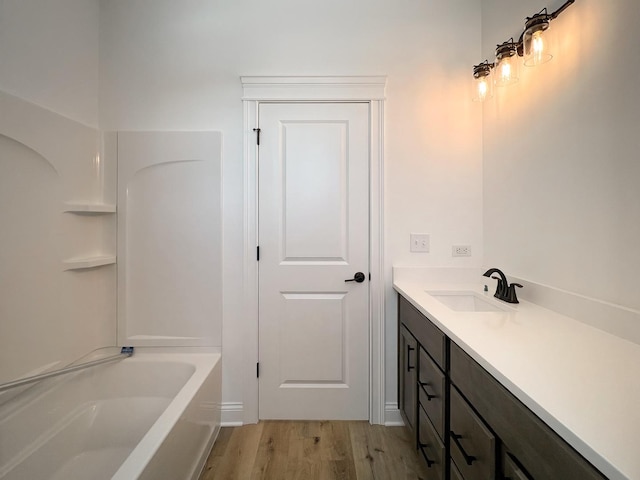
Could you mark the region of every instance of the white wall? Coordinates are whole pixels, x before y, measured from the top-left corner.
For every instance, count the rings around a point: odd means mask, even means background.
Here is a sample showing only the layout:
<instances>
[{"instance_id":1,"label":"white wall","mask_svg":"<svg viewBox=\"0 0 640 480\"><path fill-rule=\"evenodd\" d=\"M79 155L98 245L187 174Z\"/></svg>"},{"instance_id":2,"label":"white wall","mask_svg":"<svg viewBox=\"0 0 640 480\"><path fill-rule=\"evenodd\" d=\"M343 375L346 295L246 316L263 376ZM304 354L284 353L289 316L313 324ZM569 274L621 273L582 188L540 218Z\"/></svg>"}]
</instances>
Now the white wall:
<instances>
[{"instance_id":1,"label":"white wall","mask_svg":"<svg viewBox=\"0 0 640 480\"><path fill-rule=\"evenodd\" d=\"M0 90L30 101L43 107L87 125L96 127L98 122L98 0L1 0L0 5Z\"/></svg>"},{"instance_id":2,"label":"white wall","mask_svg":"<svg viewBox=\"0 0 640 480\"><path fill-rule=\"evenodd\" d=\"M537 68L525 70L518 84L503 90L484 106L484 237L487 266L497 266L518 277L639 310L640 302L637 286L640 263L640 166L637 155L640 148L640 95L636 92L640 79L640 57L635 48L637 41L634 33L640 23L640 3L634 0L608 2L581 0L571 6L551 24L560 40L555 59ZM482 11L483 58L490 57L495 45L521 32L525 17L547 5L552 10L562 5L561 1L532 5L530 0L503 1L484 0Z\"/></svg>"},{"instance_id":3,"label":"white wall","mask_svg":"<svg viewBox=\"0 0 640 480\"><path fill-rule=\"evenodd\" d=\"M468 73L480 50L480 0L442 0L427 2L388 0L317 1L305 0L222 0L215 2L200 0L110 0L100 2L100 126L106 130L220 130L223 135L224 288L223 327L224 371L224 402L243 402L243 342L248 326L243 314L241 273L243 192L241 75L388 75L386 117L386 259L389 284L392 263L435 265L454 264L479 265L482 253L481 230L481 199L480 110L468 100ZM396 340L395 297L389 285L387 317L387 401L396 400L395 358ZM410 232L431 233L432 254L408 254ZM452 242L472 244L474 256L454 263L450 255Z\"/></svg>"}]
</instances>

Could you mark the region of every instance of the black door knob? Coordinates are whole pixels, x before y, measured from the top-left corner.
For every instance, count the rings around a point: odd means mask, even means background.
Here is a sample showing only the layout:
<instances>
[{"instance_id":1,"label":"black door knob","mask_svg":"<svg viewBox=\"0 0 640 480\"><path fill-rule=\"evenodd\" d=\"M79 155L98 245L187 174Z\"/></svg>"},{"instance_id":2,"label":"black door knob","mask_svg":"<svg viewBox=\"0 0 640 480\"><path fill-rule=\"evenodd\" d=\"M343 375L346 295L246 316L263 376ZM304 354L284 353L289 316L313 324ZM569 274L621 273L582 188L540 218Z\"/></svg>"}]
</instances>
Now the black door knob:
<instances>
[{"instance_id":1,"label":"black door knob","mask_svg":"<svg viewBox=\"0 0 640 480\"><path fill-rule=\"evenodd\" d=\"M344 281L347 282L355 281L356 283L360 283L364 282L365 278L366 278L364 273L360 272L357 272L352 279L348 279Z\"/></svg>"}]
</instances>

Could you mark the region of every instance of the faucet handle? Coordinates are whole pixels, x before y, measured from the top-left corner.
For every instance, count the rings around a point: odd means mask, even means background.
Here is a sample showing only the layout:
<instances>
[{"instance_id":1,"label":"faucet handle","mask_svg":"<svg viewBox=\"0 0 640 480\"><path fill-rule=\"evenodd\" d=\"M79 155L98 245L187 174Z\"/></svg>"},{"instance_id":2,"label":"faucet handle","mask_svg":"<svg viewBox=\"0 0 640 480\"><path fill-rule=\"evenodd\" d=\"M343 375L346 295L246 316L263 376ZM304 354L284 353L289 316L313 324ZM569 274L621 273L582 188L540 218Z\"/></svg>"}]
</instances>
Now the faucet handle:
<instances>
[{"instance_id":1,"label":"faucet handle","mask_svg":"<svg viewBox=\"0 0 640 480\"><path fill-rule=\"evenodd\" d=\"M519 303L518 298L517 300L516 288L514 287L523 288L523 285L522 285L518 283L512 283L508 286L505 301L509 303L513 303L515 304Z\"/></svg>"}]
</instances>

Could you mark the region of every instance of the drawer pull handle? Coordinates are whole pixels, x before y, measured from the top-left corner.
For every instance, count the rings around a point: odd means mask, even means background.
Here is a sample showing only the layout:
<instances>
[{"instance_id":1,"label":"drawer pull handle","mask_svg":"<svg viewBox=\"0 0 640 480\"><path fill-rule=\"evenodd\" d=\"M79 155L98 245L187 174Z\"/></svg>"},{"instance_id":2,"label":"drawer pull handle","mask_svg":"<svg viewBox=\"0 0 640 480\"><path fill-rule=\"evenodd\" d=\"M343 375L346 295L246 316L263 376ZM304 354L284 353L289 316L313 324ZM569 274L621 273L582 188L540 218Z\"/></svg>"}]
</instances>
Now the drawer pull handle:
<instances>
[{"instance_id":1,"label":"drawer pull handle","mask_svg":"<svg viewBox=\"0 0 640 480\"><path fill-rule=\"evenodd\" d=\"M423 390L427 397L427 400L430 401L435 398L437 398L437 395L435 395L429 394L426 388L426 387L430 385L429 382L420 382L420 384L423 388Z\"/></svg>"},{"instance_id":2,"label":"drawer pull handle","mask_svg":"<svg viewBox=\"0 0 640 480\"><path fill-rule=\"evenodd\" d=\"M419 443L420 448L427 463L427 467L429 468L436 463L434 460L430 460L427 455L425 448L429 445L427 444Z\"/></svg>"},{"instance_id":3,"label":"drawer pull handle","mask_svg":"<svg viewBox=\"0 0 640 480\"><path fill-rule=\"evenodd\" d=\"M415 366L411 366L411 352L415 350L416 349L408 345L407 354L407 371L409 372L415 368Z\"/></svg>"},{"instance_id":4,"label":"drawer pull handle","mask_svg":"<svg viewBox=\"0 0 640 480\"><path fill-rule=\"evenodd\" d=\"M467 465L471 466L477 459L475 456L469 455L466 452L460 442L460 440L462 436L457 434L452 430L451 429L450 433L453 440L462 454L467 464Z\"/></svg>"}]
</instances>

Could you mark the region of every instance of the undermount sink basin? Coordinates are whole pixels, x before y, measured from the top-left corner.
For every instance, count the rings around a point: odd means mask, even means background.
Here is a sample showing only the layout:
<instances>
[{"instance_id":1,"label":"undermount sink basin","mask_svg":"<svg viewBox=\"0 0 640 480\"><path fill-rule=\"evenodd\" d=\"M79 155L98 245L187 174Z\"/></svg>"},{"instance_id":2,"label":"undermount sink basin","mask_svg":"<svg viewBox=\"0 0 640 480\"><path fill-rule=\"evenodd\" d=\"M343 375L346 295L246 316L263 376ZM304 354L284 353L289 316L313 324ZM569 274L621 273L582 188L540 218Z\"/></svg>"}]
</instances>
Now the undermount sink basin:
<instances>
[{"instance_id":1,"label":"undermount sink basin","mask_svg":"<svg viewBox=\"0 0 640 480\"><path fill-rule=\"evenodd\" d=\"M452 310L460 312L499 312L512 310L507 306L503 306L499 304L494 300L487 297L479 293L471 291L425 291L431 296Z\"/></svg>"}]
</instances>

